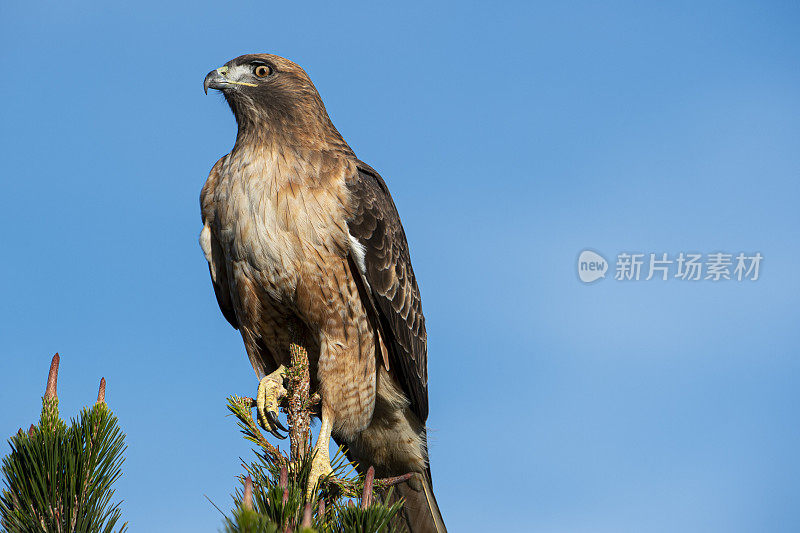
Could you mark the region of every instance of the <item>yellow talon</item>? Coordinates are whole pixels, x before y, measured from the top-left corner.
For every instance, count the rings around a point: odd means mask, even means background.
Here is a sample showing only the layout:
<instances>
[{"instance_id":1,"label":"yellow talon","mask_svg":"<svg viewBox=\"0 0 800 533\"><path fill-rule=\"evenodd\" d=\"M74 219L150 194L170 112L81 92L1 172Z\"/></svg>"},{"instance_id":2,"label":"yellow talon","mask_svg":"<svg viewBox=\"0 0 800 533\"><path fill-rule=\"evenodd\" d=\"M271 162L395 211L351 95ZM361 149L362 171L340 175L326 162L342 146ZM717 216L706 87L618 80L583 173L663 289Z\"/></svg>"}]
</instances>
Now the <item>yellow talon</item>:
<instances>
[{"instance_id":1,"label":"yellow talon","mask_svg":"<svg viewBox=\"0 0 800 533\"><path fill-rule=\"evenodd\" d=\"M333 473L330 461L327 445L324 448L324 453L322 449L316 449L316 452L312 460L311 470L309 476L308 484L306 494L307 498L311 499L314 493L315 488L320 479L328 476Z\"/></svg>"},{"instance_id":2,"label":"yellow talon","mask_svg":"<svg viewBox=\"0 0 800 533\"><path fill-rule=\"evenodd\" d=\"M281 399L285 397L287 392L283 386L283 380L286 370L282 364L277 370L261 379L259 383L256 401L257 409L257 418L260 425L275 436L284 440L285 436L280 434L277 429L288 431L280 422L278 416L278 406Z\"/></svg>"},{"instance_id":3,"label":"yellow talon","mask_svg":"<svg viewBox=\"0 0 800 533\"><path fill-rule=\"evenodd\" d=\"M330 463L329 452L329 445L333 420L330 410L327 406L323 405L322 411L320 432L315 446L314 446L312 462L306 494L308 498L312 497L316 486L320 478L330 475L333 471Z\"/></svg>"}]
</instances>

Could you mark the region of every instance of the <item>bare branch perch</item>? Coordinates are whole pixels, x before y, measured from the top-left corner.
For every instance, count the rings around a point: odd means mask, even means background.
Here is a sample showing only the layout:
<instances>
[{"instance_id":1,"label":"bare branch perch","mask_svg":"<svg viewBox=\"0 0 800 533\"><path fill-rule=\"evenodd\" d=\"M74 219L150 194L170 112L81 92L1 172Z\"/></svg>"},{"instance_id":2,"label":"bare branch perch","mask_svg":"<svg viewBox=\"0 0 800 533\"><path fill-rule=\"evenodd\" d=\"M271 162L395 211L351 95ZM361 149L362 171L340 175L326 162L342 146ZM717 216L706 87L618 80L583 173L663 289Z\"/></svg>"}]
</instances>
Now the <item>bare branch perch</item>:
<instances>
[{"instance_id":1,"label":"bare branch perch","mask_svg":"<svg viewBox=\"0 0 800 533\"><path fill-rule=\"evenodd\" d=\"M298 344L292 343L290 349L291 366L287 374L289 378L287 416L290 426L290 453L293 458L299 458L305 455L309 439L311 412L310 413L309 384L310 380L307 350Z\"/></svg>"}]
</instances>

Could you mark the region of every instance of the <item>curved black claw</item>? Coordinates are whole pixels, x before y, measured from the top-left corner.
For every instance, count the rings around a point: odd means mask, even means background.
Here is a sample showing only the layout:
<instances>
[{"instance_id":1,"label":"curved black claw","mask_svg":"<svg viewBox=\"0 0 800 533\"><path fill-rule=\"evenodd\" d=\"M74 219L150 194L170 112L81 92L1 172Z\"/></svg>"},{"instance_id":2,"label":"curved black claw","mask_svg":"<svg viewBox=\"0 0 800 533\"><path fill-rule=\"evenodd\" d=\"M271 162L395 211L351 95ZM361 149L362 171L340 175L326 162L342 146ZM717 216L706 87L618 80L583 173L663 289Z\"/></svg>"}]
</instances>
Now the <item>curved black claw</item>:
<instances>
[{"instance_id":1,"label":"curved black claw","mask_svg":"<svg viewBox=\"0 0 800 533\"><path fill-rule=\"evenodd\" d=\"M277 415L274 411L267 411L267 417L270 423L274 426L287 433L289 430L283 426L279 419Z\"/></svg>"},{"instance_id":2,"label":"curved black claw","mask_svg":"<svg viewBox=\"0 0 800 533\"><path fill-rule=\"evenodd\" d=\"M269 433L270 433L277 438L281 440L285 440L287 437L287 435L283 435L276 429L269 429Z\"/></svg>"}]
</instances>

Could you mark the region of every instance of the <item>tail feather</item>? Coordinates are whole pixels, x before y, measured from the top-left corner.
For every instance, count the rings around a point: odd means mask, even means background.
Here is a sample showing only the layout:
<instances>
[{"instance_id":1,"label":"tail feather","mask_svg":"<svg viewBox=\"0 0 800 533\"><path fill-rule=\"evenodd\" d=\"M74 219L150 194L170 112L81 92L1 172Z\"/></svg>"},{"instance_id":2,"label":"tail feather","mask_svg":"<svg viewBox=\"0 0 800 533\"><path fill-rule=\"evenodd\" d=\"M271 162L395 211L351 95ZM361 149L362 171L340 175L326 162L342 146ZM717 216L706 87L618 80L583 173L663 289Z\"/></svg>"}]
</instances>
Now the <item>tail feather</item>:
<instances>
[{"instance_id":1,"label":"tail feather","mask_svg":"<svg viewBox=\"0 0 800 533\"><path fill-rule=\"evenodd\" d=\"M424 474L418 474L408 482L397 485L392 495L392 503L402 497L405 501L403 508L394 521L393 525L402 525L411 533L446 533L446 528L433 491L429 476Z\"/></svg>"}]
</instances>

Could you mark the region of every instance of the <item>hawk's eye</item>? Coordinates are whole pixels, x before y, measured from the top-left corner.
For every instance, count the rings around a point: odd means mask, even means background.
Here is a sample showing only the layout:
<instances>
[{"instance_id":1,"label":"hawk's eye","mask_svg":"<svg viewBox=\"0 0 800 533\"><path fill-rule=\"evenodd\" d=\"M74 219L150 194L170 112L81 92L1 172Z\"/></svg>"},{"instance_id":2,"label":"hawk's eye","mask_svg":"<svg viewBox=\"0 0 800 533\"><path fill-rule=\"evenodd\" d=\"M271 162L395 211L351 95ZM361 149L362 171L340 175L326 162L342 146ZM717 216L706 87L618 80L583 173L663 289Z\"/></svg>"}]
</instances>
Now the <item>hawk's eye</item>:
<instances>
[{"instance_id":1,"label":"hawk's eye","mask_svg":"<svg viewBox=\"0 0 800 533\"><path fill-rule=\"evenodd\" d=\"M271 74L272 70L270 66L264 65L257 65L254 69L254 75L258 77L263 78Z\"/></svg>"}]
</instances>

